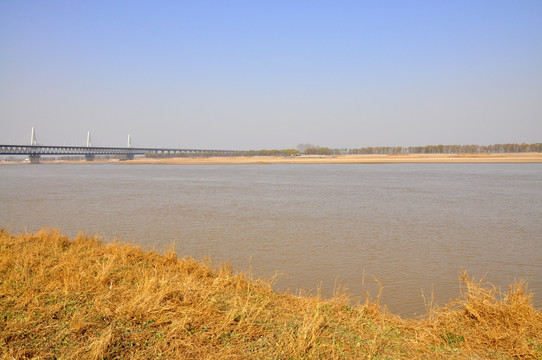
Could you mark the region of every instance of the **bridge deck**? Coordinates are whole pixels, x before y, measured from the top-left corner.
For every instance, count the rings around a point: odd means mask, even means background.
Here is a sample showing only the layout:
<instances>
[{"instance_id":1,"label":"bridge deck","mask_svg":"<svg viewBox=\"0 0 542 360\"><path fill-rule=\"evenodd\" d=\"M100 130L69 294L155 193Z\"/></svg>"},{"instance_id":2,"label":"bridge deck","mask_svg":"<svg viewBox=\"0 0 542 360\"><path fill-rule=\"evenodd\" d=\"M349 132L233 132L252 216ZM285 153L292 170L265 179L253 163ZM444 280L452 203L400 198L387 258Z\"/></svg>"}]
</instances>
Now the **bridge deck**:
<instances>
[{"instance_id":1,"label":"bridge deck","mask_svg":"<svg viewBox=\"0 0 542 360\"><path fill-rule=\"evenodd\" d=\"M0 155L31 155L35 156L40 155L113 155L143 155L147 153L173 153L186 154L211 153L232 154L236 152L231 150L196 149L157 148L114 147L60 146L26 145L0 145Z\"/></svg>"}]
</instances>

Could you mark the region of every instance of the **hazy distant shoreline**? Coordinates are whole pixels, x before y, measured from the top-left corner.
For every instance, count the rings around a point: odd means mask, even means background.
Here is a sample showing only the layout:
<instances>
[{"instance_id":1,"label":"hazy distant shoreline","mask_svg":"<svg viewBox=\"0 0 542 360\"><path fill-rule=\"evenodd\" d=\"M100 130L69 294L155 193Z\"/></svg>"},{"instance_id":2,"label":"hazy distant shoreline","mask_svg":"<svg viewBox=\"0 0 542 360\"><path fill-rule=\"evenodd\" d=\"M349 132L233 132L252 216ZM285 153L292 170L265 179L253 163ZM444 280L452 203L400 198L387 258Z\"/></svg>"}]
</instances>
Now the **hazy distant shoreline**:
<instances>
[{"instance_id":1,"label":"hazy distant shoreline","mask_svg":"<svg viewBox=\"0 0 542 360\"><path fill-rule=\"evenodd\" d=\"M145 164L184 165L228 165L251 164L370 164L393 163L542 163L542 153L501 153L499 154L420 154L398 155L341 155L319 156L292 156L288 157L274 156L230 157L195 157L173 158L137 158L133 160L103 160L97 159L91 162L83 160L51 160L44 158L39 161L44 164L63 163L115 163L128 165ZM23 164L25 161L1 161L0 164Z\"/></svg>"}]
</instances>

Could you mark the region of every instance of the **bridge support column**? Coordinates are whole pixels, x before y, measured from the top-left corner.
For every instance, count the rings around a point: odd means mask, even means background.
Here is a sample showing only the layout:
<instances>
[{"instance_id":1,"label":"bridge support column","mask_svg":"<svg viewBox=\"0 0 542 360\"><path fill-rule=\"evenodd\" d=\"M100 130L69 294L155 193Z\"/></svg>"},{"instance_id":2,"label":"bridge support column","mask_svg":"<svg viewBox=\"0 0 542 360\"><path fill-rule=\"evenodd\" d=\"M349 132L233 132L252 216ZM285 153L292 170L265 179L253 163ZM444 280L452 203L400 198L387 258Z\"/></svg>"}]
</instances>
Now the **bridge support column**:
<instances>
[{"instance_id":1,"label":"bridge support column","mask_svg":"<svg viewBox=\"0 0 542 360\"><path fill-rule=\"evenodd\" d=\"M39 160L41 156L38 154L30 154L29 157L30 163L33 164L39 164Z\"/></svg>"},{"instance_id":2,"label":"bridge support column","mask_svg":"<svg viewBox=\"0 0 542 360\"><path fill-rule=\"evenodd\" d=\"M85 154L85 160L88 161L93 161L95 157L95 155L93 154Z\"/></svg>"},{"instance_id":3,"label":"bridge support column","mask_svg":"<svg viewBox=\"0 0 542 360\"><path fill-rule=\"evenodd\" d=\"M134 155L133 153L129 153L127 154L126 155L126 160L133 160L135 156Z\"/></svg>"}]
</instances>

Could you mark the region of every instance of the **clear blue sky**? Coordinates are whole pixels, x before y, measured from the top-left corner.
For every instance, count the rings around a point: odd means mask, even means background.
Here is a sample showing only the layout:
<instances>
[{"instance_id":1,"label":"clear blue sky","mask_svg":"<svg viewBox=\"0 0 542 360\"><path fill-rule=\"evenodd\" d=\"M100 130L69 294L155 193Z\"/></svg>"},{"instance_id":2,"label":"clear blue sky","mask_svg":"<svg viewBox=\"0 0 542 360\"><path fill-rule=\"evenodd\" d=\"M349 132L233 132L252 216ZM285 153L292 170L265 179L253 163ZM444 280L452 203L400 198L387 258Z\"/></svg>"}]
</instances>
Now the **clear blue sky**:
<instances>
[{"instance_id":1,"label":"clear blue sky","mask_svg":"<svg viewBox=\"0 0 542 360\"><path fill-rule=\"evenodd\" d=\"M0 143L29 143L31 127L35 125L39 144L85 144L87 131L91 132L94 146L123 146L129 133L135 146L156 146L233 149L294 148L300 143L345 148L386 145L469 144L542 141L542 1L182 1L0 1Z\"/></svg>"}]
</instances>

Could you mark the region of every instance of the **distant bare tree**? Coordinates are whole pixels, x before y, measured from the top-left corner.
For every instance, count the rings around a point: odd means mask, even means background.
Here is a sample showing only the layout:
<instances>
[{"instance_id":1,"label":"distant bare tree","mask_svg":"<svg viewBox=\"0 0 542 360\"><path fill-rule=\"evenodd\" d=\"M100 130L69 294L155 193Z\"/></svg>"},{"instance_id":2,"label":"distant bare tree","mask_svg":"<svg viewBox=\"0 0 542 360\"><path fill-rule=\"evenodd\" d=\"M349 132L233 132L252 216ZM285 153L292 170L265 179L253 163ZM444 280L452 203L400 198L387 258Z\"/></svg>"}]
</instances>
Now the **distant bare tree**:
<instances>
[{"instance_id":1,"label":"distant bare tree","mask_svg":"<svg viewBox=\"0 0 542 360\"><path fill-rule=\"evenodd\" d=\"M309 149L317 147L317 146L314 145L309 143L304 143L306 144L299 144L297 145L297 149L298 149L300 153L305 153L306 150Z\"/></svg>"}]
</instances>

